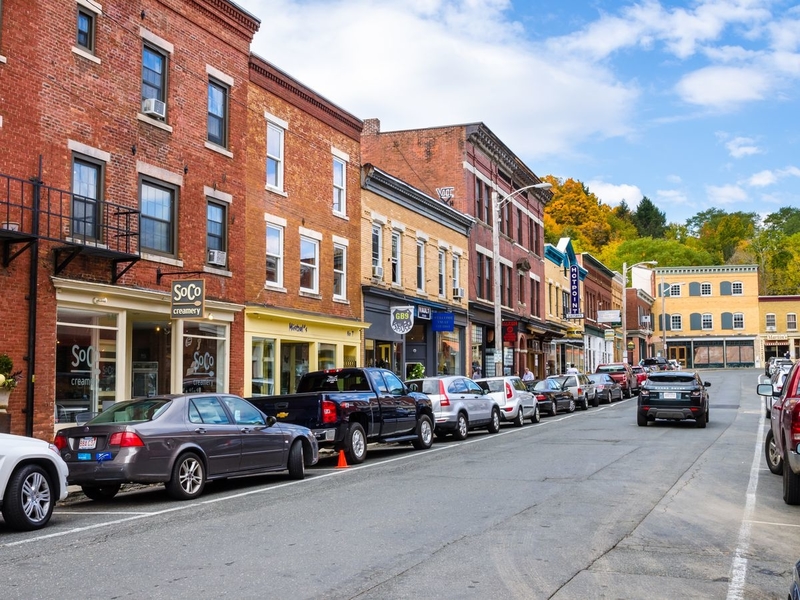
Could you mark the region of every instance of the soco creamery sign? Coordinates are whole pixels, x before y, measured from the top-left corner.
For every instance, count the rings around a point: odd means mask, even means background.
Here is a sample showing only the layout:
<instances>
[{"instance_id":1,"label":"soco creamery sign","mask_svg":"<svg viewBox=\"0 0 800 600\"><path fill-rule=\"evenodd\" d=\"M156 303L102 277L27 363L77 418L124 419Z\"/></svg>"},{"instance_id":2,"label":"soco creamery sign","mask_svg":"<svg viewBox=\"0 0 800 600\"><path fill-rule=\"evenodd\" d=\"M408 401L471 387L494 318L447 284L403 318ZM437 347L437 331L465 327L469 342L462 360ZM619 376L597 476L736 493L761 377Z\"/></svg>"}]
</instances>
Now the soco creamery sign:
<instances>
[{"instance_id":1,"label":"soco creamery sign","mask_svg":"<svg viewBox=\"0 0 800 600\"><path fill-rule=\"evenodd\" d=\"M171 291L171 319L198 318L204 318L204 299L205 293L204 284L204 280L186 280L182 281L173 281Z\"/></svg>"}]
</instances>

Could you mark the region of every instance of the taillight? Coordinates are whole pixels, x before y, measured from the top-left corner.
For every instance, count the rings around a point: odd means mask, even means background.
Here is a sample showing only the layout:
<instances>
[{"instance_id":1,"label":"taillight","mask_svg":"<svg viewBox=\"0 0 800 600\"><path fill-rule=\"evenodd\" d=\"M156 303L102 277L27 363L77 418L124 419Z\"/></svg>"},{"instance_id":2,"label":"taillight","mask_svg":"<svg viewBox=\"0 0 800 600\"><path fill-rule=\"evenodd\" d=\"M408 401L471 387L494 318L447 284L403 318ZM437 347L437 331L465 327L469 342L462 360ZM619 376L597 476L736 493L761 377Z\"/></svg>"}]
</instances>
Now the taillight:
<instances>
[{"instance_id":1,"label":"taillight","mask_svg":"<svg viewBox=\"0 0 800 600\"><path fill-rule=\"evenodd\" d=\"M791 417L790 434L792 442L792 446L794 446L800 442L800 402L795 401L791 411ZM788 468L785 465L784 468Z\"/></svg>"},{"instance_id":2,"label":"taillight","mask_svg":"<svg viewBox=\"0 0 800 600\"><path fill-rule=\"evenodd\" d=\"M439 394L441 398L440 402L440 406L450 406L450 402L445 390L444 382L440 380L439 383Z\"/></svg>"},{"instance_id":3,"label":"taillight","mask_svg":"<svg viewBox=\"0 0 800 600\"><path fill-rule=\"evenodd\" d=\"M142 447L144 444L140 437L135 432L117 432L111 435L108 442L109 446L130 447Z\"/></svg>"},{"instance_id":4,"label":"taillight","mask_svg":"<svg viewBox=\"0 0 800 600\"><path fill-rule=\"evenodd\" d=\"M578 387L577 389L577 393L579 396L583 394L583 391L581 387Z\"/></svg>"},{"instance_id":5,"label":"taillight","mask_svg":"<svg viewBox=\"0 0 800 600\"><path fill-rule=\"evenodd\" d=\"M543 401L547 400L547 397L543 394L539 394L535 396L537 401Z\"/></svg>"},{"instance_id":6,"label":"taillight","mask_svg":"<svg viewBox=\"0 0 800 600\"><path fill-rule=\"evenodd\" d=\"M53 443L58 449L59 451L64 449L68 447L67 438L63 433L58 433L55 437Z\"/></svg>"},{"instance_id":7,"label":"taillight","mask_svg":"<svg viewBox=\"0 0 800 600\"><path fill-rule=\"evenodd\" d=\"M506 397L507 401L513 397L513 391L510 384L507 382L505 382Z\"/></svg>"},{"instance_id":8,"label":"taillight","mask_svg":"<svg viewBox=\"0 0 800 600\"><path fill-rule=\"evenodd\" d=\"M324 424L337 423L336 403L330 400L322 400L322 423Z\"/></svg>"}]
</instances>

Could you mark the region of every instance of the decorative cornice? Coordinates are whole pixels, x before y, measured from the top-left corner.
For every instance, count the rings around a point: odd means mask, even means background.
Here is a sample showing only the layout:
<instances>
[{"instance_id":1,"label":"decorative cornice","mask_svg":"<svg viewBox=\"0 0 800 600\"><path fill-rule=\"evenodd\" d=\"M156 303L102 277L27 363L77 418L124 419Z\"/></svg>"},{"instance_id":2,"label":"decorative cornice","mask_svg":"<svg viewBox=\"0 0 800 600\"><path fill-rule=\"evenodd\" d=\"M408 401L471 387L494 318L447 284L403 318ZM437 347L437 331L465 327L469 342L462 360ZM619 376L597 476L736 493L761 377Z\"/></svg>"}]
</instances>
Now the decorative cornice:
<instances>
[{"instance_id":1,"label":"decorative cornice","mask_svg":"<svg viewBox=\"0 0 800 600\"><path fill-rule=\"evenodd\" d=\"M722 274L741 273L758 273L758 265L716 265L714 266L696 266L674 267L655 267L653 270L657 276L666 275L703 274L709 274L718 273Z\"/></svg>"},{"instance_id":2,"label":"decorative cornice","mask_svg":"<svg viewBox=\"0 0 800 600\"><path fill-rule=\"evenodd\" d=\"M227 0L192 0L192 2L198 9L214 19L233 27L248 43L252 42L253 37L260 27L260 20L256 17L235 4Z\"/></svg>"}]
</instances>

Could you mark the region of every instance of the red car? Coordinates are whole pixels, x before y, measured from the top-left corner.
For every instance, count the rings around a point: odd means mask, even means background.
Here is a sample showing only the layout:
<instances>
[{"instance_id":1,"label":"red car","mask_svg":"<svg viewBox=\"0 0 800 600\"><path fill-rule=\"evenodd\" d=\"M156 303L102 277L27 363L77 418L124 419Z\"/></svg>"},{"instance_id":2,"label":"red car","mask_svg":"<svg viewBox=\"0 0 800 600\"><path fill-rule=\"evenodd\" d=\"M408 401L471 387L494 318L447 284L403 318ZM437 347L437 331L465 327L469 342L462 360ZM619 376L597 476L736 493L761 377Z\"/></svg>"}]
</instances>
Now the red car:
<instances>
[{"instance_id":1,"label":"red car","mask_svg":"<svg viewBox=\"0 0 800 600\"><path fill-rule=\"evenodd\" d=\"M636 377L639 388L648 377L648 369L643 366L635 365L630 367Z\"/></svg>"},{"instance_id":2,"label":"red car","mask_svg":"<svg viewBox=\"0 0 800 600\"><path fill-rule=\"evenodd\" d=\"M620 384L625 398L631 398L634 394L638 394L639 387L639 383L629 364L624 362L619 362L615 363L598 364L595 373L607 373L616 381Z\"/></svg>"},{"instance_id":3,"label":"red car","mask_svg":"<svg viewBox=\"0 0 800 600\"><path fill-rule=\"evenodd\" d=\"M771 473L783 475L783 498L786 503L792 505L800 505L800 432L800 363L796 363L791 369L780 392L776 391L771 383L757 385L757 393L762 396L775 397L771 412L771 426L766 436L765 445L766 460Z\"/></svg>"}]
</instances>

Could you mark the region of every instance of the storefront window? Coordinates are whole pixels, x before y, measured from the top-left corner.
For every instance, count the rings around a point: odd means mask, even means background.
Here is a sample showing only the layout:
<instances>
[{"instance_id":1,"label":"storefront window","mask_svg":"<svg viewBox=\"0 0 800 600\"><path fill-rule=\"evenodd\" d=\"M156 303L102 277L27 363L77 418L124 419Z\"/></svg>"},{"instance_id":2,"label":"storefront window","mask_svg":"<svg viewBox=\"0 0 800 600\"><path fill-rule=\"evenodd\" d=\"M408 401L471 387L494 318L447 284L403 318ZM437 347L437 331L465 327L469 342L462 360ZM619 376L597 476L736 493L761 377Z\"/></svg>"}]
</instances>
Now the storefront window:
<instances>
[{"instance_id":1,"label":"storefront window","mask_svg":"<svg viewBox=\"0 0 800 600\"><path fill-rule=\"evenodd\" d=\"M281 394L294 393L300 378L309 371L309 343L281 343L281 376L280 380Z\"/></svg>"},{"instance_id":2,"label":"storefront window","mask_svg":"<svg viewBox=\"0 0 800 600\"><path fill-rule=\"evenodd\" d=\"M471 371L469 375L474 378L478 378L482 377L484 372L482 351L483 345L483 327L474 324L471 329L472 333L471 346Z\"/></svg>"},{"instance_id":3,"label":"storefront window","mask_svg":"<svg viewBox=\"0 0 800 600\"><path fill-rule=\"evenodd\" d=\"M458 375L463 374L460 344L461 332L463 328L459 327L455 327L453 332L437 332L437 373L444 374Z\"/></svg>"},{"instance_id":4,"label":"storefront window","mask_svg":"<svg viewBox=\"0 0 800 600\"><path fill-rule=\"evenodd\" d=\"M58 422L73 422L77 419L84 420L101 410L104 401L113 402L116 398L116 358L117 314L59 308L57 316L56 373L56 408L55 415Z\"/></svg>"},{"instance_id":5,"label":"storefront window","mask_svg":"<svg viewBox=\"0 0 800 600\"><path fill-rule=\"evenodd\" d=\"M172 330L171 322L166 321L134 321L132 325L132 359L131 388L130 393L132 398L143 397L150 397L171 392L171 366L172 354L171 350Z\"/></svg>"},{"instance_id":6,"label":"storefront window","mask_svg":"<svg viewBox=\"0 0 800 600\"><path fill-rule=\"evenodd\" d=\"M253 338L252 347L252 392L253 396L274 395L275 354L275 339Z\"/></svg>"},{"instance_id":7,"label":"storefront window","mask_svg":"<svg viewBox=\"0 0 800 600\"><path fill-rule=\"evenodd\" d=\"M225 363L225 326L206 323L188 322L184 322L183 342L183 391L187 393L210 392L224 392L224 375L223 371Z\"/></svg>"},{"instance_id":8,"label":"storefront window","mask_svg":"<svg viewBox=\"0 0 800 600\"><path fill-rule=\"evenodd\" d=\"M332 344L319 344L318 359L318 369L323 370L336 368L336 346Z\"/></svg>"}]
</instances>

